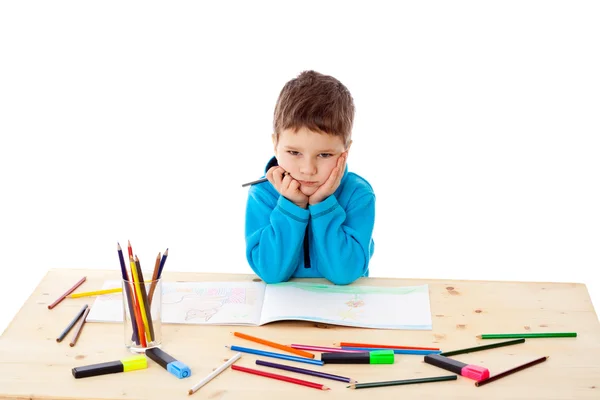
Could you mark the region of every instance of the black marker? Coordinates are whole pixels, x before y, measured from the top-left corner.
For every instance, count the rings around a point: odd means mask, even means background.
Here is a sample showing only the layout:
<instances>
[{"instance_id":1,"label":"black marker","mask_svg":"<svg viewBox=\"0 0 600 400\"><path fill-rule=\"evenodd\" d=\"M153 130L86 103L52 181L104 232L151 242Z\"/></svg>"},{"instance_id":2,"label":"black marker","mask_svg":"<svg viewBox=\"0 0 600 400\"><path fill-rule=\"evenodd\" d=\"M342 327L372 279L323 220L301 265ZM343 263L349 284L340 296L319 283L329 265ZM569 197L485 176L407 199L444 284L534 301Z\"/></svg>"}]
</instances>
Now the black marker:
<instances>
[{"instance_id":1,"label":"black marker","mask_svg":"<svg viewBox=\"0 0 600 400\"><path fill-rule=\"evenodd\" d=\"M83 378L114 373L126 372L130 371L143 369L147 368L147 358L143 355L139 355L120 360L72 368L72 373L75 378Z\"/></svg>"},{"instance_id":2,"label":"black marker","mask_svg":"<svg viewBox=\"0 0 600 400\"><path fill-rule=\"evenodd\" d=\"M321 360L326 364L394 364L394 350L375 350L377 351L350 353L339 353L335 352L323 353L321 355Z\"/></svg>"},{"instance_id":3,"label":"black marker","mask_svg":"<svg viewBox=\"0 0 600 400\"><path fill-rule=\"evenodd\" d=\"M456 360L435 354L430 354L425 356L424 361L429 364L433 365L471 379L478 381L489 378L489 371L487 368L471 364L466 364Z\"/></svg>"},{"instance_id":4,"label":"black marker","mask_svg":"<svg viewBox=\"0 0 600 400\"><path fill-rule=\"evenodd\" d=\"M165 352L158 348L152 348L145 351L147 356L160 365L173 375L180 379L188 377L191 375L191 371L189 367L181 362L177 360Z\"/></svg>"}]
</instances>

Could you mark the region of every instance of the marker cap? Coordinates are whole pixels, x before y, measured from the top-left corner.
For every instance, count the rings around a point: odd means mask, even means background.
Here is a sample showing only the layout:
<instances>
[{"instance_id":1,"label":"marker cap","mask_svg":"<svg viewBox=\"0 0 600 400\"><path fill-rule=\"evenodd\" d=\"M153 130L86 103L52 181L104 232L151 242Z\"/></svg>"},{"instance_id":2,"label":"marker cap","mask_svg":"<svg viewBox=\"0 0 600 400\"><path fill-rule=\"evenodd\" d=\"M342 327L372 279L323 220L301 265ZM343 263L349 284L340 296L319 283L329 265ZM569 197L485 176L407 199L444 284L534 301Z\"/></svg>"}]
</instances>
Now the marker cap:
<instances>
[{"instance_id":1,"label":"marker cap","mask_svg":"<svg viewBox=\"0 0 600 400\"><path fill-rule=\"evenodd\" d=\"M135 370L146 369L147 367L147 358L143 355L137 355L139 356L134 356L120 360L123 365L123 372L131 371Z\"/></svg>"},{"instance_id":2,"label":"marker cap","mask_svg":"<svg viewBox=\"0 0 600 400\"><path fill-rule=\"evenodd\" d=\"M370 364L393 364L394 362L394 350L376 350L370 352Z\"/></svg>"},{"instance_id":3,"label":"marker cap","mask_svg":"<svg viewBox=\"0 0 600 400\"><path fill-rule=\"evenodd\" d=\"M461 373L462 376L478 381L489 378L490 374L488 369L480 366L474 365L468 365L463 367Z\"/></svg>"},{"instance_id":4,"label":"marker cap","mask_svg":"<svg viewBox=\"0 0 600 400\"><path fill-rule=\"evenodd\" d=\"M179 361L175 361L170 363L167 365L167 371L174 375L179 379L186 378L190 376L191 376L191 371L189 367L183 363Z\"/></svg>"}]
</instances>

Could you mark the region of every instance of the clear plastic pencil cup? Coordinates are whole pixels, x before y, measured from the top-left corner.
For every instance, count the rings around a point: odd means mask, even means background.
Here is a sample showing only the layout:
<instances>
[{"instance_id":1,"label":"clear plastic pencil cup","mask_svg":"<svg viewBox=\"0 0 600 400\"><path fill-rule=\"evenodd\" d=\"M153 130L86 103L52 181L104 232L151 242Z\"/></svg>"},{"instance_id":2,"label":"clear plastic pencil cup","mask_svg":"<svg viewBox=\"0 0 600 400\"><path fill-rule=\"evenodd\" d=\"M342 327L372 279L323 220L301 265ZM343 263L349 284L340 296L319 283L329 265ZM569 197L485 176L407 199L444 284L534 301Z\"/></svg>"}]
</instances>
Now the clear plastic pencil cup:
<instances>
[{"instance_id":1,"label":"clear plastic pencil cup","mask_svg":"<svg viewBox=\"0 0 600 400\"><path fill-rule=\"evenodd\" d=\"M161 279L142 282L135 282L122 279L123 316L124 324L124 339L125 345L132 353L143 353L148 349L161 346L162 342L161 316L162 300L161 296L162 292L161 283Z\"/></svg>"}]
</instances>

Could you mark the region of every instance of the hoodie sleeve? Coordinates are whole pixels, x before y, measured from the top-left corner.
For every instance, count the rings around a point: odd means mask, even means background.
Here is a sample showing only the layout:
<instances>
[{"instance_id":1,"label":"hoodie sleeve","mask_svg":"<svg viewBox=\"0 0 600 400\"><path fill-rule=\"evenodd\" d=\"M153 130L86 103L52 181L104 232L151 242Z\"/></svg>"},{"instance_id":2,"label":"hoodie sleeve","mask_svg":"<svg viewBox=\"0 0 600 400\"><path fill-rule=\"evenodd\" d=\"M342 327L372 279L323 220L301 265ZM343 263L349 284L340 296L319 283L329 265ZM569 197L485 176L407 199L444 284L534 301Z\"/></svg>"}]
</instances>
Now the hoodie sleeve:
<instances>
[{"instance_id":1,"label":"hoodie sleeve","mask_svg":"<svg viewBox=\"0 0 600 400\"><path fill-rule=\"evenodd\" d=\"M354 193L355 199L350 200L345 210L338 202L336 196L332 195L320 203L309 207L312 220L312 235L318 261L317 265L320 273L334 284L341 285L349 284L361 277L366 275L373 248L372 235L375 216L375 194L369 190L361 190Z\"/></svg>"},{"instance_id":2,"label":"hoodie sleeve","mask_svg":"<svg viewBox=\"0 0 600 400\"><path fill-rule=\"evenodd\" d=\"M265 187L271 183L263 183L265 184L252 186L249 191L246 210L245 234L246 244L246 257L253 271L266 283L277 283L289 280L300 263L302 247L309 216L309 211L301 208L277 193L270 193Z\"/></svg>"}]
</instances>

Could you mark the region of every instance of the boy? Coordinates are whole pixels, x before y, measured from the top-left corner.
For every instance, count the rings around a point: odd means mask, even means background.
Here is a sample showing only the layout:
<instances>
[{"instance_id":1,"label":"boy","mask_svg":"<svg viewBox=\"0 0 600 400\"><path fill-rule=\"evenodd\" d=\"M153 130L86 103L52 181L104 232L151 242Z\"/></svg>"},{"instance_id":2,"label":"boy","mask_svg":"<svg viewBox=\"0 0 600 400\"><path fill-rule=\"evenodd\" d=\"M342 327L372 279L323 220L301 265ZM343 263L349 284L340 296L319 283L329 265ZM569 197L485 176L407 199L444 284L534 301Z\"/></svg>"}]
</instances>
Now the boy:
<instances>
[{"instance_id":1,"label":"boy","mask_svg":"<svg viewBox=\"0 0 600 400\"><path fill-rule=\"evenodd\" d=\"M371 185L363 178L347 171L346 162L350 146L354 112L353 100L347 88L335 78L312 71L305 71L285 85L280 93L274 112L274 133L272 137L275 155L266 166L266 182L252 185L248 196L245 227L247 260L254 271L265 283L278 283L293 278L323 277L338 285L348 284L363 276L368 276L368 265L374 250L372 235L375 213L375 196Z\"/></svg>"}]
</instances>

